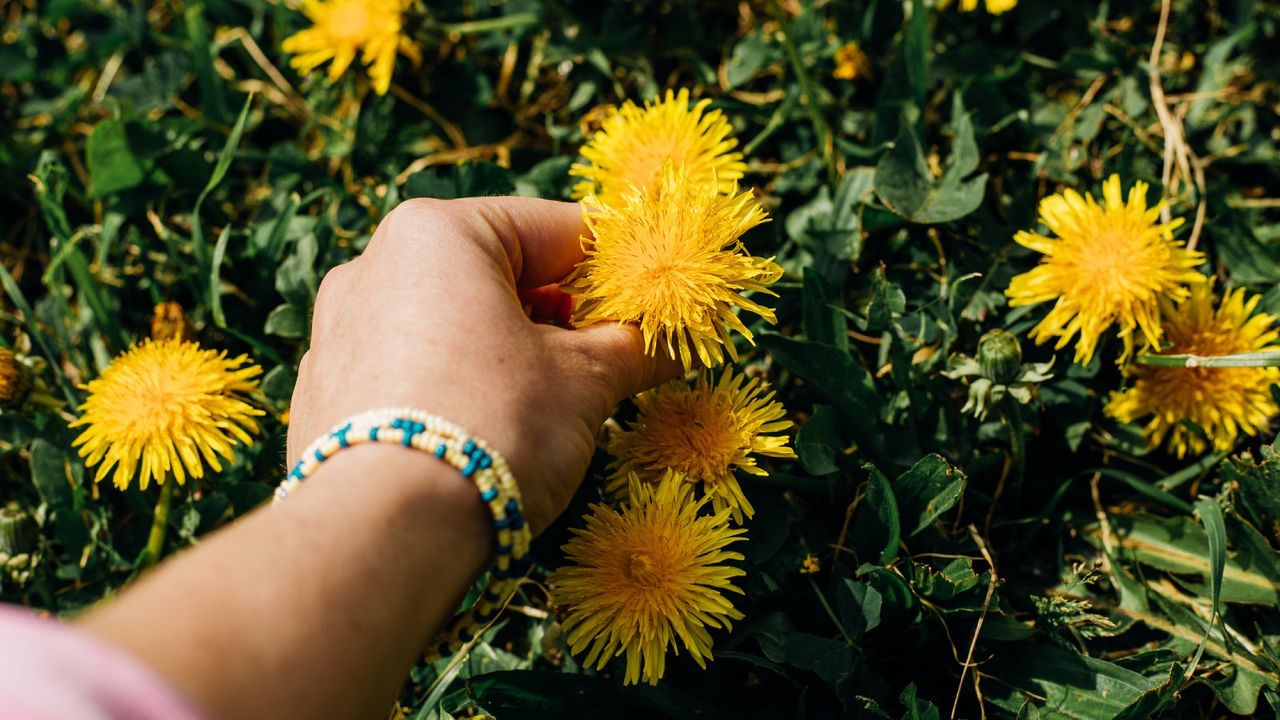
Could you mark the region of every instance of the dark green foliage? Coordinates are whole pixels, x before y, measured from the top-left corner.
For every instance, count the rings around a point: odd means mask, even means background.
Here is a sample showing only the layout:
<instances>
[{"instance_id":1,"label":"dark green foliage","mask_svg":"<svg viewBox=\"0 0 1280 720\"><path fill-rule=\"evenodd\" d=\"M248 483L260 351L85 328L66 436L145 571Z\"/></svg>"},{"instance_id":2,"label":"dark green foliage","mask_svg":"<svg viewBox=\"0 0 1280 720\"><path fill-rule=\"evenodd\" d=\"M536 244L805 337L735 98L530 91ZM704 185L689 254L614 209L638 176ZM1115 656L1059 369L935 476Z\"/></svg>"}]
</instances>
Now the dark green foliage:
<instances>
[{"instance_id":1,"label":"dark green foliage","mask_svg":"<svg viewBox=\"0 0 1280 720\"><path fill-rule=\"evenodd\" d=\"M740 345L746 363L765 373L797 423L797 461L766 461L770 477L741 479L758 515L748 523L742 621L716 637L715 660L704 672L681 653L659 687L621 687L618 672L585 672L567 651L546 592L531 584L513 612L459 667L417 666L400 696L411 717L427 720L487 711L501 718L971 718L1147 718L1263 714L1280 704L1280 445L1247 437L1231 452L1178 461L1102 415L1100 405L1123 381L1106 347L1088 368L1025 337L1045 308L1008 308L1002 291L1038 258L1011 240L1016 230L1036 230L1037 200L1064 187L1096 193L1107 174L1150 182L1205 253L1221 287L1249 286L1269 312L1280 312L1280 6L1274 0L1174 1L1155 69L1191 155L1165 155L1167 128L1156 109L1148 63L1161 3L1027 0L999 17L916 0L433 3L413 24L424 49L421 67L399 58L395 93L378 98L356 70L333 85L294 73L279 43L307 23L289 4L210 0L182 3L6 2L0 52L1 344L44 362L38 378L64 405L0 413L0 506L12 503L40 528L28 558L0 568L2 599L68 615L108 595L136 574L152 518L154 493L97 485L70 446L79 388L132 342L145 337L153 304L171 299L186 308L201 343L251 355L265 370L266 433L229 468L179 493L168 523L170 552L261 504L280 475L286 411L320 279L364 247L381 217L404 198L516 194L568 199L569 165L601 107L683 86L727 114L750 164L746 177L774 220L744 238L749 250L783 264L775 327L753 326L759 346ZM954 355L977 356L979 337L997 328L1021 338L1025 364L1053 363L1049 379L1018 388L1028 402L998 402L982 420L962 411L971 381L942 376ZM562 560L558 547L599 489L592 474L567 514L535 547L539 580ZM853 81L833 78L836 48L854 40L869 55L869 73ZM811 553L821 571L800 572Z\"/></svg>"}]
</instances>

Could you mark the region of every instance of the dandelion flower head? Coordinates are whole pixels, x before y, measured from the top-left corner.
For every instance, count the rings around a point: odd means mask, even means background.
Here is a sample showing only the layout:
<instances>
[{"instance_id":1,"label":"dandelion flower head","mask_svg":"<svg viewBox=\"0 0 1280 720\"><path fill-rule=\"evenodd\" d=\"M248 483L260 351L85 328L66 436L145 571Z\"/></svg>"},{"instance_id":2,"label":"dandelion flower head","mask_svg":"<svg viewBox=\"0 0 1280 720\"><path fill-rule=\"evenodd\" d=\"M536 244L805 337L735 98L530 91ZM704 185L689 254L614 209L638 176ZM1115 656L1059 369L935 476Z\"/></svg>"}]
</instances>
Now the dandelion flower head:
<instances>
[{"instance_id":1,"label":"dandelion flower head","mask_svg":"<svg viewBox=\"0 0 1280 720\"><path fill-rule=\"evenodd\" d=\"M692 482L701 482L716 511L729 509L738 524L755 513L734 474L737 469L759 477L768 473L757 465L757 456L795 458L786 436L776 434L793 426L785 417L785 411L761 378L750 379L726 367L717 382L711 371L703 372L692 386L680 378L635 397L639 413L626 430L613 436L607 448L616 459L610 464L611 475L606 488L613 493L624 493L628 488L631 475L650 482L659 480L670 467Z\"/></svg>"},{"instance_id":2,"label":"dandelion flower head","mask_svg":"<svg viewBox=\"0 0 1280 720\"><path fill-rule=\"evenodd\" d=\"M331 61L327 74L329 81L334 82L342 76L359 55L360 62L368 67L369 76L377 93L384 94L389 89L397 53L404 54L416 63L421 57L418 48L402 31L404 13L412 0L302 0L302 10L314 25L285 39L282 46L284 51L292 55L291 66L303 73L308 73L323 63Z\"/></svg>"},{"instance_id":3,"label":"dandelion flower head","mask_svg":"<svg viewBox=\"0 0 1280 720\"><path fill-rule=\"evenodd\" d=\"M117 357L98 378L85 385L88 397L81 407L81 416L69 426L85 428L73 443L88 466L98 465L95 481L101 481L114 467L113 482L117 488L126 489L140 468L139 485L144 490L152 480L163 484L170 473L180 485L188 477L203 478L205 462L215 471L223 469L219 457L232 461L235 442L248 443L259 428L253 417L265 414L247 402L245 396L254 392L261 369L244 356L228 359L226 353L203 349L195 343L170 338L162 341L148 340Z\"/></svg>"},{"instance_id":4,"label":"dandelion flower head","mask_svg":"<svg viewBox=\"0 0 1280 720\"><path fill-rule=\"evenodd\" d=\"M620 510L603 504L593 505L585 519L585 528L573 530L573 537L563 548L571 564L556 571L551 578L557 603L568 609L563 626L571 652L577 655L587 652L583 665L603 669L613 657L625 656L624 685L642 681L655 685L664 673L668 647L679 653L682 646L701 668L712 657L710 629L726 628L743 617L725 594L743 592L731 582L745 571L729 563L743 560L743 555L727 548L744 537L744 529L730 527L727 509L710 515L700 512L708 499L693 500L691 484L672 471L656 484L636 482L625 505Z\"/></svg>"},{"instance_id":5,"label":"dandelion flower head","mask_svg":"<svg viewBox=\"0 0 1280 720\"><path fill-rule=\"evenodd\" d=\"M1006 293L1013 307L1053 301L1054 307L1029 335L1040 344L1056 336L1059 350L1076 338L1075 361L1085 365L1092 359L1103 332L1116 325L1125 348L1119 360L1127 359L1137 343L1156 347L1160 342L1159 304L1162 299L1182 300L1189 296L1188 286L1204 280L1196 268L1203 260L1203 254L1186 249L1171 233L1182 221L1160 224L1158 219L1163 203L1147 208L1145 182L1136 182L1125 201L1118 175L1113 175L1105 182L1102 203L1069 189L1041 200L1039 211L1042 222L1057 236L1052 238L1025 231L1017 232L1016 242L1044 255L1037 267L1012 279Z\"/></svg>"},{"instance_id":6,"label":"dandelion flower head","mask_svg":"<svg viewBox=\"0 0 1280 720\"><path fill-rule=\"evenodd\" d=\"M625 204L624 196L635 190L645 193L659 190L664 166L669 163L685 170L693 185L718 187L722 192L731 193L746 169L741 153L732 151L737 143L731 134L733 129L719 110L707 112L710 100L703 99L690 107L689 90L682 89L677 93L668 90L663 101L647 103L643 109L628 101L602 121L601 126L581 149L581 155L587 162L572 165L570 174L583 179L574 186L574 196L579 199L592 195L595 203L607 205Z\"/></svg>"},{"instance_id":7,"label":"dandelion flower head","mask_svg":"<svg viewBox=\"0 0 1280 720\"><path fill-rule=\"evenodd\" d=\"M988 12L993 15L998 15L1009 11L1016 7L1018 0L985 0L985 7ZM979 0L960 0L960 9L965 12L971 12L976 10L979 5ZM950 6L952 0L940 0L938 7L941 9L945 9Z\"/></svg>"},{"instance_id":8,"label":"dandelion flower head","mask_svg":"<svg viewBox=\"0 0 1280 720\"><path fill-rule=\"evenodd\" d=\"M564 290L578 296L573 322L582 326L604 321L637 322L643 334L647 352L653 356L661 343L667 353L690 368L695 358L707 367L721 364L726 351L732 359L738 357L729 331L736 331L751 342L753 335L733 310L747 310L775 323L774 311L742 295L746 292L763 292L782 275L782 269L770 258L756 258L747 253L740 240L746 231L766 221L766 214L749 192L721 194L713 184L697 181L686 171L668 164L664 169L659 193L631 192L618 207L602 204L590 195L584 203L584 218L594 237L584 241L585 258Z\"/></svg>"},{"instance_id":9,"label":"dandelion flower head","mask_svg":"<svg viewBox=\"0 0 1280 720\"><path fill-rule=\"evenodd\" d=\"M30 383L15 354L8 349L0 348L0 407L18 407L29 389Z\"/></svg>"},{"instance_id":10,"label":"dandelion flower head","mask_svg":"<svg viewBox=\"0 0 1280 720\"><path fill-rule=\"evenodd\" d=\"M838 48L835 54L835 69L832 74L835 79L846 80L850 81L866 77L870 71L870 63L869 59L858 43L852 41L844 44Z\"/></svg>"},{"instance_id":11,"label":"dandelion flower head","mask_svg":"<svg viewBox=\"0 0 1280 720\"><path fill-rule=\"evenodd\" d=\"M1214 450L1225 452L1233 448L1239 435L1256 435L1264 430L1280 408L1270 391L1271 385L1280 381L1280 367L1221 368L1199 367L1190 368L1131 365L1125 370L1132 382L1127 389L1114 393L1105 408L1108 415L1126 423L1149 417L1143 431L1153 447L1165 444L1180 458L1205 452L1207 444L1200 435L1181 421L1187 420L1202 428ZM1227 292L1215 308L1210 282L1193 287L1190 297L1183 302L1162 301L1163 326L1169 346L1161 352L1173 354L1222 355L1276 349L1275 317L1255 310L1262 296L1247 297L1244 288Z\"/></svg>"}]
</instances>

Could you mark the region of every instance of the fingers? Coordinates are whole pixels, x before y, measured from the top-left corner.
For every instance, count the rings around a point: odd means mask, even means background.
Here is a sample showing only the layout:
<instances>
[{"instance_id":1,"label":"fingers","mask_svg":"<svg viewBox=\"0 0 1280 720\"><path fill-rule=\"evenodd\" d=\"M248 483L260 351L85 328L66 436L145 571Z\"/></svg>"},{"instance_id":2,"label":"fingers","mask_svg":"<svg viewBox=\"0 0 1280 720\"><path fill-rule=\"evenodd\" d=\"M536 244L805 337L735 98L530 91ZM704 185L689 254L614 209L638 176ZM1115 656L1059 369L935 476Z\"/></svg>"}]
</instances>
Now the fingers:
<instances>
[{"instance_id":1,"label":"fingers","mask_svg":"<svg viewBox=\"0 0 1280 720\"><path fill-rule=\"evenodd\" d=\"M404 202L384 220L383 225L394 225L394 231L375 234L375 242L388 239L416 243L434 233L467 234L470 240L495 244L505 255L517 285L529 288L558 283L584 258L580 238L588 233L579 204L520 197L487 197L450 200L417 199Z\"/></svg>"},{"instance_id":2,"label":"fingers","mask_svg":"<svg viewBox=\"0 0 1280 720\"><path fill-rule=\"evenodd\" d=\"M570 343L587 364L587 373L598 378L607 395L610 408L626 398L681 376L684 371L679 361L672 359L661 346L653 356L645 352L642 334L636 326L605 323L601 323L571 331L556 331L564 341Z\"/></svg>"}]
</instances>

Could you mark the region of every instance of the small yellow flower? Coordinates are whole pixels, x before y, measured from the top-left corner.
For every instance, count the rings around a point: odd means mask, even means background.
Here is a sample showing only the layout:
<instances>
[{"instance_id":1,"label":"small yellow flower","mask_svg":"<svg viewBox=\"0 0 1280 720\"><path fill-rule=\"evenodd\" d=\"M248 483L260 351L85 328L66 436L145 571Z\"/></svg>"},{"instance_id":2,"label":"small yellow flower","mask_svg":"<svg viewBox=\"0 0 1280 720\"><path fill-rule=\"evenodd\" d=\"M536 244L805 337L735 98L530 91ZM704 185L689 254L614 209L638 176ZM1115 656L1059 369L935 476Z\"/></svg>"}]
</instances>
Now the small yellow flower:
<instances>
[{"instance_id":1,"label":"small yellow flower","mask_svg":"<svg viewBox=\"0 0 1280 720\"><path fill-rule=\"evenodd\" d=\"M584 529L576 529L563 549L571 564L556 571L551 578L557 603L568 608L563 627L571 651L576 655L587 652L583 665L602 670L611 658L625 654L624 685L643 681L655 685L664 674L667 647L682 645L701 668L712 657L710 629L730 628L731 621L744 617L724 594L743 592L731 582L745 571L728 563L743 560L743 555L726 548L744 537L745 530L728 526L729 512L723 509L713 515L699 514L708 499L693 500L690 483L671 471L657 485L636 482L625 505L619 510L603 504L591 505Z\"/></svg>"},{"instance_id":2,"label":"small yellow flower","mask_svg":"<svg viewBox=\"0 0 1280 720\"><path fill-rule=\"evenodd\" d=\"M594 237L582 240L586 257L564 290L579 296L573 319L578 326L608 321L639 323L649 355L656 354L660 340L667 353L690 369L695 357L707 367L722 364L726 350L732 359L738 357L729 331L736 331L752 342L752 333L733 311L738 308L755 313L771 323L777 321L772 310L742 295L746 292L763 292L782 275L782 270L773 260L749 256L739 239L748 230L766 221L766 214L749 192L721 194L713 183L697 182L684 170L668 165L664 170L660 191L652 194L631 193L616 207L599 202L593 195L584 202L584 218Z\"/></svg>"},{"instance_id":3,"label":"small yellow flower","mask_svg":"<svg viewBox=\"0 0 1280 720\"><path fill-rule=\"evenodd\" d=\"M255 392L261 369L243 355L229 360L224 353L200 348L196 343L172 339L159 341L147 340L116 358L100 377L83 386L90 394L81 407L81 416L69 426L86 428L73 443L88 466L99 465L94 481L101 481L114 467L113 482L120 489L127 489L140 465L140 488L146 489L152 479L163 484L170 473L182 485L188 476L203 478L205 462L215 471L223 469L219 457L234 460L232 446L237 442L248 443L259 428L253 417L265 414L245 401L242 396Z\"/></svg>"},{"instance_id":4,"label":"small yellow flower","mask_svg":"<svg viewBox=\"0 0 1280 720\"><path fill-rule=\"evenodd\" d=\"M857 42L850 41L838 48L835 55L836 67L832 75L836 79L846 80L850 81L866 77L870 71L870 60Z\"/></svg>"},{"instance_id":5,"label":"small yellow flower","mask_svg":"<svg viewBox=\"0 0 1280 720\"><path fill-rule=\"evenodd\" d=\"M580 151L587 163L574 163L569 174L583 179L573 189L575 198L593 197L592 202L605 205L625 205L625 196L636 190L646 193L658 190L662 182L664 166L670 163L686 171L692 185L718 187L722 192L731 193L746 169L741 153L733 152L737 141L731 136L732 128L720 111L705 112L710 100L700 100L691 109L688 90L683 89L676 93L668 90L662 102L648 103L643 109L629 101L611 112Z\"/></svg>"},{"instance_id":6,"label":"small yellow flower","mask_svg":"<svg viewBox=\"0 0 1280 720\"><path fill-rule=\"evenodd\" d=\"M333 82L342 76L359 54L360 62L368 67L369 76L377 93L384 94L389 90L397 52L404 54L416 63L420 60L419 49L410 38L402 34L403 16L412 0L303 0L302 9L314 26L301 31L284 40L282 47L285 52L294 55L291 65L302 73L308 73L325 62L332 61L327 74L329 82Z\"/></svg>"},{"instance_id":7,"label":"small yellow flower","mask_svg":"<svg viewBox=\"0 0 1280 720\"><path fill-rule=\"evenodd\" d=\"M1268 428L1270 420L1280 412L1269 386L1280 381L1280 369L1272 367L1246 368L1179 368L1132 365L1125 370L1132 383L1128 389L1114 393L1105 408L1109 415L1126 424L1150 416L1143 431L1153 447L1165 444L1180 458L1206 451L1205 440L1181 421L1188 420L1201 427L1216 451L1231 451L1239 435L1256 435ZM1163 354L1223 355L1276 349L1275 317L1254 312L1262 296L1246 297L1244 288L1227 293L1215 309L1210 282L1195 287L1184 302L1163 301L1161 306L1164 331L1169 343Z\"/></svg>"},{"instance_id":8,"label":"small yellow flower","mask_svg":"<svg viewBox=\"0 0 1280 720\"><path fill-rule=\"evenodd\" d=\"M1149 209L1146 203L1147 184L1136 182L1125 203L1118 175L1113 175L1104 183L1104 204L1070 190L1042 199L1039 210L1042 221L1058 238L1022 231L1015 235L1016 242L1045 255L1037 267L1012 279L1006 293L1013 307L1055 301L1054 307L1029 335L1039 344L1057 336L1056 348L1063 348L1077 335L1075 362L1086 365L1092 358L1102 334L1116 324L1124 344L1121 362L1129 357L1137 342L1153 347L1160 343L1159 304L1162 299L1182 300L1189 296L1187 286L1202 282L1203 276L1194 269L1204 261L1201 253L1187 250L1171 233L1182 221L1163 224L1157 222L1163 202Z\"/></svg>"},{"instance_id":9,"label":"small yellow flower","mask_svg":"<svg viewBox=\"0 0 1280 720\"><path fill-rule=\"evenodd\" d=\"M985 6L987 11L994 15L1002 14L1013 9L1017 4L1018 0L985 0ZM979 4L979 0L960 0L960 9L965 12L971 12L977 9ZM947 9L950 5L952 0L939 0L938 5L938 9Z\"/></svg>"},{"instance_id":10,"label":"small yellow flower","mask_svg":"<svg viewBox=\"0 0 1280 720\"><path fill-rule=\"evenodd\" d=\"M757 455L784 458L796 457L785 435L772 435L792 427L781 403L774 400L774 394L760 378L748 379L726 367L717 383L711 371L703 372L692 386L679 379L635 397L639 412L626 431L614 435L607 448L614 457L607 489L614 494L626 492L631 475L649 483L659 480L670 467L692 482L701 482L716 511L729 509L738 524L755 513L734 474L737 469L759 477L768 473L757 465Z\"/></svg>"},{"instance_id":11,"label":"small yellow flower","mask_svg":"<svg viewBox=\"0 0 1280 720\"><path fill-rule=\"evenodd\" d=\"M815 574L821 571L821 564L818 558L811 554L807 554L802 563L800 571L801 574Z\"/></svg>"}]
</instances>

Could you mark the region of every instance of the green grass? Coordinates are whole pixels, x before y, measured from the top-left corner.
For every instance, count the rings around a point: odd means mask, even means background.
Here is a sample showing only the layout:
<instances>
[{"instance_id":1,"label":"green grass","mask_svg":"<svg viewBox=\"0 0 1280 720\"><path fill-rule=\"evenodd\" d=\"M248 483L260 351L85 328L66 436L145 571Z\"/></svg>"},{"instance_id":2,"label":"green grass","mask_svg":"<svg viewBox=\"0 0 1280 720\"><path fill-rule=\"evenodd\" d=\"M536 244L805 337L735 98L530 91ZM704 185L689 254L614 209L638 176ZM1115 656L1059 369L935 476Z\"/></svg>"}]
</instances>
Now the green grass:
<instances>
[{"instance_id":1,"label":"green grass","mask_svg":"<svg viewBox=\"0 0 1280 720\"><path fill-rule=\"evenodd\" d=\"M357 71L333 85L293 73L279 43L307 23L285 3L244 0L160 3L50 1L0 3L0 140L1 344L31 358L50 399L0 413L0 495L37 519L37 541L21 569L0 571L0 598L67 615L108 596L140 571L157 494L97 485L69 447L80 386L147 331L154 303L181 302L202 344L250 354L267 372L262 391L271 411L263 436L226 471L176 492L167 528L169 554L263 502L282 472L283 425L315 291L326 270L359 253L382 215L402 199L512 193L567 199L569 169L592 108L686 86L726 113L750 159L747 177L774 219L748 236L749 249L783 263L777 323L745 360L766 370L800 426L798 462L772 462L770 477L742 479L758 515L749 525L742 623L716 637L716 661L703 672L681 655L659 688L622 688L615 673L585 673L566 652L545 592L532 585L511 616L460 664L417 667L400 697L410 716L587 717L1203 717L1264 712L1280 704L1280 460L1268 438L1247 439L1231 453L1181 460L1143 446L1136 430L1105 418L1099 405L1121 383L1115 338L1088 367L1023 339L1027 362L1056 362L1032 405L1002 404L981 421L962 411L967 387L942 373L993 327L1024 336L1045 309L1008 308L1002 291L1037 258L1011 241L1017 229L1034 229L1037 200L1064 187L1096 192L1109 173L1153 184L1223 285L1263 294L1262 310L1280 313L1280 3L1174 1L1152 66L1161 3L1024 0L1008 15L937 10L918 0L429 3L433 17L420 23L423 65L399 61L392 94L375 96ZM560 563L559 546L599 486L589 477L570 512L537 544L538 578ZM853 82L832 78L836 47L857 40L870 57L872 75ZM815 576L798 572L810 552L823 564Z\"/></svg>"}]
</instances>

